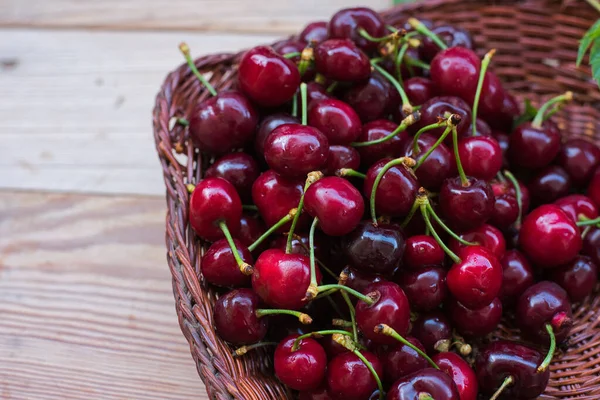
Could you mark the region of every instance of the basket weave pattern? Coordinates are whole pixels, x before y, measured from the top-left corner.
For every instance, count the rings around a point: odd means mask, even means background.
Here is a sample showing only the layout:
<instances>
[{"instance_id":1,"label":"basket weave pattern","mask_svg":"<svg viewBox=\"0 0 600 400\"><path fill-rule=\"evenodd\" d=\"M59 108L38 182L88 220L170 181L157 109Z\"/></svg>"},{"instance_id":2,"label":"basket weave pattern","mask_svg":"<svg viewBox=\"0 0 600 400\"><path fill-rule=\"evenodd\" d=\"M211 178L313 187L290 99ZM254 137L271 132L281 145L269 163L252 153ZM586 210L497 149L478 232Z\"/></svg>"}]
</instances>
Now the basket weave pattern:
<instances>
[{"instance_id":1,"label":"basket weave pattern","mask_svg":"<svg viewBox=\"0 0 600 400\"><path fill-rule=\"evenodd\" d=\"M209 161L188 144L187 129L173 123L174 117L189 117L195 104L210 95L199 83L185 64L167 76L157 97L153 117L155 139L165 179L167 204L166 229L167 254L180 326L190 345L191 352L211 399L274 400L292 399L292 394L273 377L269 358L263 350L257 350L237 359L231 356L232 349L215 334L212 319L212 306L218 294L203 282L200 272L200 262L204 244L196 238L188 223L188 193L185 184L198 182ZM392 8L382 14L388 23L399 21L410 15L461 26L471 32L482 55L486 49L497 48L492 64L494 71L501 77L508 89L522 100L525 96L536 104L551 96L571 89L576 100L555 117L566 136L586 136L600 142L600 90L591 79L588 67L576 68L574 64L579 40L598 16L593 9L581 0L558 1L542 0L514 1L431 0ZM550 385L541 399L600 400L600 296L593 296L577 306L574 313L576 321L568 348L557 353L553 364ZM210 82L220 91L234 86L238 54L217 54L195 60L200 72L210 74ZM516 332L502 326L497 332L497 336L516 338Z\"/></svg>"}]
</instances>

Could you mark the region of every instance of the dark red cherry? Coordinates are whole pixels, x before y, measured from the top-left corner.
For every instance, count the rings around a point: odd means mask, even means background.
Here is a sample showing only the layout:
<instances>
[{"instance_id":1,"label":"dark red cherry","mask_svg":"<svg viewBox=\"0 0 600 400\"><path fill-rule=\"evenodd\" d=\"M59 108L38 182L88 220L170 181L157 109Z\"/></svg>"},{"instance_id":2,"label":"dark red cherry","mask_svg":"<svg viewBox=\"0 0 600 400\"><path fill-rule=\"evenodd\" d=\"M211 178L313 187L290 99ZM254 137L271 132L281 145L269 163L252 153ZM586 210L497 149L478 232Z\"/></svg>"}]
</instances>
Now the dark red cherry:
<instances>
[{"instance_id":1,"label":"dark red cherry","mask_svg":"<svg viewBox=\"0 0 600 400\"><path fill-rule=\"evenodd\" d=\"M506 97L506 93L498 76L491 71L487 71L483 83L479 105L480 115L487 121L492 120L495 118L506 118L497 111L503 109L504 105L504 101ZM474 101L474 92L472 101Z\"/></svg>"},{"instance_id":2,"label":"dark red cherry","mask_svg":"<svg viewBox=\"0 0 600 400\"><path fill-rule=\"evenodd\" d=\"M351 41L347 39L329 39L316 46L314 53L316 70L327 78L335 81L350 82L360 81L369 78L371 71L371 66L368 57Z\"/></svg>"},{"instance_id":3,"label":"dark red cherry","mask_svg":"<svg viewBox=\"0 0 600 400\"><path fill-rule=\"evenodd\" d=\"M199 182L196 186L190 198L189 217L190 223L197 235L206 240L211 241L215 241L223 237L223 233L219 225L223 221L234 236L239 229L242 212L241 202L240 198L232 184L223 178L206 178Z\"/></svg>"},{"instance_id":4,"label":"dark red cherry","mask_svg":"<svg viewBox=\"0 0 600 400\"><path fill-rule=\"evenodd\" d=\"M504 91L504 96L501 107L492 113L491 110L486 110L485 118L492 128L505 132L512 132L514 121L521 113L519 104L515 97L506 91Z\"/></svg>"},{"instance_id":5,"label":"dark red cherry","mask_svg":"<svg viewBox=\"0 0 600 400\"><path fill-rule=\"evenodd\" d=\"M582 247L582 241L579 229L571 218L558 207L554 205L541 205L525 217L520 231L519 244L522 251L533 263L542 268L552 268L566 263L574 259Z\"/></svg>"},{"instance_id":6,"label":"dark red cherry","mask_svg":"<svg viewBox=\"0 0 600 400\"><path fill-rule=\"evenodd\" d=\"M557 163L564 168L572 179L575 185L580 186L585 186L591 179L597 166L600 165L600 148L596 145L589 141L584 139L575 138L569 140L563 144L557 158Z\"/></svg>"},{"instance_id":7,"label":"dark red cherry","mask_svg":"<svg viewBox=\"0 0 600 400\"><path fill-rule=\"evenodd\" d=\"M271 114L265 117L260 124L257 132L254 145L256 152L260 157L264 157L264 145L268 135L276 128L282 125L287 124L298 124L299 120L291 115L284 113L277 113L275 114Z\"/></svg>"},{"instance_id":8,"label":"dark red cherry","mask_svg":"<svg viewBox=\"0 0 600 400\"><path fill-rule=\"evenodd\" d=\"M360 118L351 106L346 103L336 99L329 99L312 104L308 113L308 123L312 126L316 128L326 136L330 144L335 145L348 145L356 140L361 132L362 124Z\"/></svg>"},{"instance_id":9,"label":"dark red cherry","mask_svg":"<svg viewBox=\"0 0 600 400\"><path fill-rule=\"evenodd\" d=\"M467 246L458 253L462 261L454 264L448 272L447 277L447 284L450 291L455 298L467 307L475 309L480 308L489 304L499 295L502 284L503 271L499 261L490 251L480 246Z\"/></svg>"},{"instance_id":10,"label":"dark red cherry","mask_svg":"<svg viewBox=\"0 0 600 400\"><path fill-rule=\"evenodd\" d=\"M243 274L234 257L231 249L226 239L221 239L212 244L203 256L200 264L202 275L207 282L218 286L230 287L249 286L250 282L250 276ZM254 261L247 247L238 240L234 238L234 242L243 261L252 265Z\"/></svg>"},{"instance_id":11,"label":"dark red cherry","mask_svg":"<svg viewBox=\"0 0 600 400\"><path fill-rule=\"evenodd\" d=\"M491 224L501 229L507 229L518 219L519 209L517 199L512 195L506 193L495 197L494 210L489 221Z\"/></svg>"},{"instance_id":12,"label":"dark red cherry","mask_svg":"<svg viewBox=\"0 0 600 400\"><path fill-rule=\"evenodd\" d=\"M549 129L546 122L539 128L534 127L531 122L526 122L516 127L511 136L509 152L509 158L512 165L528 168L541 168L551 163L558 153L560 149L560 133L553 129Z\"/></svg>"},{"instance_id":13,"label":"dark red cherry","mask_svg":"<svg viewBox=\"0 0 600 400\"><path fill-rule=\"evenodd\" d=\"M377 388L377 384L374 377L361 359L350 351L339 355L330 360L327 370L327 389L333 399L358 400L363 400L368 399ZM382 376L383 372L383 368L379 359L372 353L368 351L361 351L362 354L372 366L378 376Z\"/></svg>"},{"instance_id":14,"label":"dark red cherry","mask_svg":"<svg viewBox=\"0 0 600 400\"><path fill-rule=\"evenodd\" d=\"M440 369L452 378L458 392L460 400L477 400L478 386L477 377L474 371L469 364L462 357L455 353L449 352L435 354L432 359Z\"/></svg>"},{"instance_id":15,"label":"dark red cherry","mask_svg":"<svg viewBox=\"0 0 600 400\"><path fill-rule=\"evenodd\" d=\"M355 230L343 238L342 246L346 257L351 266L364 273L377 273L390 275L401 263L405 247L405 239L399 228L393 225L389 225L381 224L376 227L369 221L364 221L359 224Z\"/></svg>"},{"instance_id":16,"label":"dark red cherry","mask_svg":"<svg viewBox=\"0 0 600 400\"><path fill-rule=\"evenodd\" d=\"M542 341L541 344L546 345L550 343L548 334L545 325L549 323L552 327L558 343L562 342L567 338L573 323L572 318L571 305L566 291L554 282L543 281L529 287L519 298L516 310L516 320L519 327L525 334L534 339Z\"/></svg>"},{"instance_id":17,"label":"dark red cherry","mask_svg":"<svg viewBox=\"0 0 600 400\"><path fill-rule=\"evenodd\" d=\"M260 214L267 226L272 226L282 218L289 213L290 210L297 207L303 192L304 183L304 179L287 179L279 175L274 170L268 170L259 176L255 182L252 189L252 196L254 203L258 208ZM300 216L301 226L305 226L308 221L308 217ZM290 224L285 224L280 231L282 232L289 228Z\"/></svg>"},{"instance_id":18,"label":"dark red cherry","mask_svg":"<svg viewBox=\"0 0 600 400\"><path fill-rule=\"evenodd\" d=\"M428 190L439 190L445 179L449 178L456 173L456 169L453 152L442 142L433 151L422 164L414 172L420 184ZM434 134L424 133L419 136L418 141L419 153L415 154L414 151L413 141L409 140L405 141L403 154L418 161L434 146L438 139Z\"/></svg>"},{"instance_id":19,"label":"dark red cherry","mask_svg":"<svg viewBox=\"0 0 600 400\"><path fill-rule=\"evenodd\" d=\"M600 168L597 168L596 172L593 177L589 185L588 184L587 195L595 202L596 206L600 208Z\"/></svg>"},{"instance_id":20,"label":"dark red cherry","mask_svg":"<svg viewBox=\"0 0 600 400\"><path fill-rule=\"evenodd\" d=\"M441 51L432 59L430 67L431 78L439 92L444 95L456 96L470 103L475 95L478 82L481 64L481 60L474 51L463 47L451 47Z\"/></svg>"},{"instance_id":21,"label":"dark red cherry","mask_svg":"<svg viewBox=\"0 0 600 400\"><path fill-rule=\"evenodd\" d=\"M309 44L314 42L319 43L327 39L328 35L328 23L325 21L317 21L308 24L299 35L299 40Z\"/></svg>"},{"instance_id":22,"label":"dark red cherry","mask_svg":"<svg viewBox=\"0 0 600 400\"><path fill-rule=\"evenodd\" d=\"M447 306L450 318L454 326L461 335L472 337L482 337L490 333L496 329L502 317L502 304L499 298L495 298L490 304L476 309L470 309L454 299L449 300Z\"/></svg>"},{"instance_id":23,"label":"dark red cherry","mask_svg":"<svg viewBox=\"0 0 600 400\"><path fill-rule=\"evenodd\" d=\"M249 246L255 242L266 230L264 223L260 220L258 216L243 214L240 220L240 227L236 237L244 246ZM258 246L257 250L261 248L261 246Z\"/></svg>"},{"instance_id":24,"label":"dark red cherry","mask_svg":"<svg viewBox=\"0 0 600 400\"><path fill-rule=\"evenodd\" d=\"M472 38L469 32L461 28L449 25L440 25L430 30L436 35L450 48L462 47L468 49L473 49L474 47ZM424 37L419 49L422 57L425 61L430 61L441 51L440 47L428 37Z\"/></svg>"},{"instance_id":25,"label":"dark red cherry","mask_svg":"<svg viewBox=\"0 0 600 400\"><path fill-rule=\"evenodd\" d=\"M259 296L250 289L235 289L221 296L215 303L213 311L214 326L220 338L235 345L244 345L257 343L264 338L267 333L268 326L268 322L267 318L261 318L257 316L256 312L259 308L261 302Z\"/></svg>"},{"instance_id":26,"label":"dark red cherry","mask_svg":"<svg viewBox=\"0 0 600 400\"><path fill-rule=\"evenodd\" d=\"M427 360L419 354L412 348L402 343L398 343L392 346L382 346L378 348L378 354L382 363L384 372L383 378L387 383L391 383L403 377L419 370L426 369L429 365ZM406 340L416 347L425 352L425 349L419 341L412 337L405 337Z\"/></svg>"},{"instance_id":27,"label":"dark red cherry","mask_svg":"<svg viewBox=\"0 0 600 400\"><path fill-rule=\"evenodd\" d=\"M504 256L506 249L506 243L502 232L497 228L491 225L485 224L478 227L460 234L459 236L463 239L469 242L478 244L488 250L499 260ZM449 245L451 250L458 254L463 248L467 247L455 239L450 239Z\"/></svg>"},{"instance_id":28,"label":"dark red cherry","mask_svg":"<svg viewBox=\"0 0 600 400\"><path fill-rule=\"evenodd\" d=\"M592 293L598 281L598 268L591 258L586 256L577 256L574 260L551 271L551 279L562 287L567 293L572 302L579 302Z\"/></svg>"},{"instance_id":29,"label":"dark red cherry","mask_svg":"<svg viewBox=\"0 0 600 400\"><path fill-rule=\"evenodd\" d=\"M422 105L420 110L421 116L420 120L410 127L410 131L415 133L420 129L424 127L438 122L438 117L446 118L451 114L456 114L461 117L461 121L457 126L457 130L459 137L463 136L467 136L470 131L471 122L472 120L471 109L468 103L458 97L448 96L438 96L430 99ZM438 137L441 136L445 128L442 127L428 132Z\"/></svg>"},{"instance_id":30,"label":"dark red cherry","mask_svg":"<svg viewBox=\"0 0 600 400\"><path fill-rule=\"evenodd\" d=\"M409 300L412 309L421 312L426 312L431 311L439 307L446 298L448 291L446 284L446 271L443 267L427 266L417 270L405 271L401 271L397 281L405 293Z\"/></svg>"},{"instance_id":31,"label":"dark red cherry","mask_svg":"<svg viewBox=\"0 0 600 400\"><path fill-rule=\"evenodd\" d=\"M391 87L386 78L377 72L373 72L366 82L358 82L346 90L341 96L344 101L352 106L363 122L373 121L385 117L386 112L389 110L393 96Z\"/></svg>"},{"instance_id":32,"label":"dark red cherry","mask_svg":"<svg viewBox=\"0 0 600 400\"><path fill-rule=\"evenodd\" d=\"M334 14L328 25L329 38L346 38L350 39L360 47L366 51L375 50L378 43L369 41L359 34L362 28L370 35L374 37L383 37L386 33L384 21L378 13L369 8L363 7L343 9Z\"/></svg>"},{"instance_id":33,"label":"dark red cherry","mask_svg":"<svg viewBox=\"0 0 600 400\"><path fill-rule=\"evenodd\" d=\"M237 91L223 92L200 103L195 107L190 118L190 134L195 144L201 151L218 155L226 153L233 149L242 147L251 142L254 136L258 122L258 113L247 98Z\"/></svg>"},{"instance_id":34,"label":"dark red cherry","mask_svg":"<svg viewBox=\"0 0 600 400\"><path fill-rule=\"evenodd\" d=\"M268 164L273 170L282 175L288 177L305 177L309 172L319 170L325 163L327 159L329 143L326 136L314 127L297 124L288 124L277 127L267 138L264 146L265 158Z\"/></svg>"},{"instance_id":35,"label":"dark red cherry","mask_svg":"<svg viewBox=\"0 0 600 400\"><path fill-rule=\"evenodd\" d=\"M482 119L477 117L476 122L476 131L474 136L481 137L493 137L492 130L488 123ZM500 147L501 151L503 151L503 149L497 139L496 141Z\"/></svg>"},{"instance_id":36,"label":"dark red cherry","mask_svg":"<svg viewBox=\"0 0 600 400\"><path fill-rule=\"evenodd\" d=\"M244 201L250 201L252 186L260 173L258 165L252 157L246 153L240 152L236 152L224 156L216 160L215 163L208 168L205 173L205 177L218 177L223 178L230 182Z\"/></svg>"},{"instance_id":37,"label":"dark red cherry","mask_svg":"<svg viewBox=\"0 0 600 400\"><path fill-rule=\"evenodd\" d=\"M481 349L476 358L475 369L481 392L488 396L494 394L502 385L507 378L512 377L513 382L504 388L502 398L507 399L535 399L544 392L548 383L550 372L549 368L542 372L538 372L537 369L544 357L538 350L512 342L502 340L492 342Z\"/></svg>"},{"instance_id":38,"label":"dark red cherry","mask_svg":"<svg viewBox=\"0 0 600 400\"><path fill-rule=\"evenodd\" d=\"M354 147L341 145L330 145L328 156L325 166L321 171L326 175L333 175L340 169L344 168L356 170L360 167L360 154Z\"/></svg>"},{"instance_id":39,"label":"dark red cherry","mask_svg":"<svg viewBox=\"0 0 600 400\"><path fill-rule=\"evenodd\" d=\"M407 215L411 208L415 200L419 184L411 168L402 164L389 168L383 175L376 189L375 206L377 212L386 216L399 217ZM384 158L371 166L367 172L363 188L363 193L367 198L371 197L372 192L376 178L383 169L386 164L392 160L389 158Z\"/></svg>"},{"instance_id":40,"label":"dark red cherry","mask_svg":"<svg viewBox=\"0 0 600 400\"><path fill-rule=\"evenodd\" d=\"M461 162L466 174L482 180L490 180L495 177L502 167L503 162L502 155L502 151L496 139L489 137L468 137L460 140L458 144L458 149Z\"/></svg>"},{"instance_id":41,"label":"dark red cherry","mask_svg":"<svg viewBox=\"0 0 600 400\"><path fill-rule=\"evenodd\" d=\"M531 197L534 204L544 204L551 203L569 193L571 186L571 180L569 176L562 167L552 165L544 168L533 177L528 186Z\"/></svg>"},{"instance_id":42,"label":"dark red cherry","mask_svg":"<svg viewBox=\"0 0 600 400\"><path fill-rule=\"evenodd\" d=\"M433 82L430 79L422 77L413 77L404 81L404 89L412 105L420 105L425 103L425 102L438 94Z\"/></svg>"},{"instance_id":43,"label":"dark red cherry","mask_svg":"<svg viewBox=\"0 0 600 400\"><path fill-rule=\"evenodd\" d=\"M402 152L404 146L404 142L409 134L405 131L396 135L382 143L368 146L360 147L357 148L360 154L362 164L367 168L381 159L387 157L398 157ZM390 121L381 119L364 124L361 133L356 142L366 142L380 139L387 136L397 129L397 124Z\"/></svg>"},{"instance_id":44,"label":"dark red cherry","mask_svg":"<svg viewBox=\"0 0 600 400\"><path fill-rule=\"evenodd\" d=\"M371 273L366 272L352 268L348 267L344 269L344 272L347 276L345 283L346 286L351 288L362 293L365 292L366 288L372 284L383 280L382 275Z\"/></svg>"},{"instance_id":45,"label":"dark red cherry","mask_svg":"<svg viewBox=\"0 0 600 400\"><path fill-rule=\"evenodd\" d=\"M447 317L441 311L436 311L426 314L421 314L413 324L411 334L422 343L428 353L434 353L442 351L447 351L451 343L452 337L452 327Z\"/></svg>"},{"instance_id":46,"label":"dark red cherry","mask_svg":"<svg viewBox=\"0 0 600 400\"><path fill-rule=\"evenodd\" d=\"M582 254L589 256L597 266L600 266L600 228L592 228L587 234L584 239L583 244Z\"/></svg>"},{"instance_id":47,"label":"dark red cherry","mask_svg":"<svg viewBox=\"0 0 600 400\"><path fill-rule=\"evenodd\" d=\"M325 376L327 365L327 356L322 346L315 340L311 338L305 338L298 341L297 348L293 347L299 335L291 335L280 342L276 348L274 356L274 366L275 374L280 381L289 387L295 390L310 390L317 389L322 383Z\"/></svg>"},{"instance_id":48,"label":"dark red cherry","mask_svg":"<svg viewBox=\"0 0 600 400\"><path fill-rule=\"evenodd\" d=\"M554 204L561 208L573 221L578 222L581 215L589 219L596 219L599 215L598 209L592 200L587 196L575 194L560 198Z\"/></svg>"},{"instance_id":49,"label":"dark red cherry","mask_svg":"<svg viewBox=\"0 0 600 400\"><path fill-rule=\"evenodd\" d=\"M458 393L455 385L450 376L439 370L432 368L426 368L401 378L392 384L391 388L387 395L387 400L413 400L424 399L447 400L461 400Z\"/></svg>"},{"instance_id":50,"label":"dark red cherry","mask_svg":"<svg viewBox=\"0 0 600 400\"><path fill-rule=\"evenodd\" d=\"M272 44L271 46L276 53L283 56L289 53L297 53L295 52L301 53L306 46L304 42L291 38L293 39L288 39L280 40ZM292 60L293 62L297 62L300 60L300 56L296 56L288 59Z\"/></svg>"},{"instance_id":51,"label":"dark red cherry","mask_svg":"<svg viewBox=\"0 0 600 400\"><path fill-rule=\"evenodd\" d=\"M445 253L433 237L425 235L417 235L408 238L406 242L406 248L404 253L403 262L404 267L417 270L427 266L443 266L444 263Z\"/></svg>"},{"instance_id":52,"label":"dark red cherry","mask_svg":"<svg viewBox=\"0 0 600 400\"><path fill-rule=\"evenodd\" d=\"M333 400L333 399L329 394L326 388L325 387L321 387L314 390L300 392L299 395L298 400Z\"/></svg>"},{"instance_id":53,"label":"dark red cherry","mask_svg":"<svg viewBox=\"0 0 600 400\"><path fill-rule=\"evenodd\" d=\"M269 249L262 253L255 262L255 270L252 276L252 286L255 292L269 305L276 308L296 310L301 308L309 302L305 299L306 291L310 282L310 267L309 258L300 254L288 254L278 249Z\"/></svg>"},{"instance_id":54,"label":"dark red cherry","mask_svg":"<svg viewBox=\"0 0 600 400\"><path fill-rule=\"evenodd\" d=\"M316 82L307 82L307 102L310 109L311 104L317 103L324 100L332 99L332 95L328 92L324 86ZM301 100L300 96L298 94L298 100Z\"/></svg>"},{"instance_id":55,"label":"dark red cherry","mask_svg":"<svg viewBox=\"0 0 600 400\"><path fill-rule=\"evenodd\" d=\"M521 196L523 215L524 215L529 211L531 202L531 198L530 193L527 187L522 181L518 181L521 194ZM506 193L510 194L516 198L517 197L515 188L510 184L506 184L505 189L506 187Z\"/></svg>"},{"instance_id":56,"label":"dark red cherry","mask_svg":"<svg viewBox=\"0 0 600 400\"><path fill-rule=\"evenodd\" d=\"M273 107L281 105L292 99L300 84L301 79L299 71L296 65L292 61L285 58L275 52L272 48L265 46L259 46L247 51L241 59L238 68L238 80L241 90L259 105L267 107ZM209 130L212 136L215 131Z\"/></svg>"},{"instance_id":57,"label":"dark red cherry","mask_svg":"<svg viewBox=\"0 0 600 400\"><path fill-rule=\"evenodd\" d=\"M502 288L500 294L500 298L505 306L513 306L517 301L521 294L528 288L533 285L535 281L533 268L525 256L519 250L508 250L500 261L503 268L503 277Z\"/></svg>"},{"instance_id":58,"label":"dark red cherry","mask_svg":"<svg viewBox=\"0 0 600 400\"><path fill-rule=\"evenodd\" d=\"M441 211L446 220L453 226L459 229L469 229L479 226L488 220L492 215L494 208L495 198L492 189L485 181L470 177L468 179L469 185L464 187L459 177L455 177L446 180L442 185L440 190L439 201Z\"/></svg>"},{"instance_id":59,"label":"dark red cherry","mask_svg":"<svg viewBox=\"0 0 600 400\"><path fill-rule=\"evenodd\" d=\"M493 130L492 135L497 141L502 151L503 157L503 165L504 169L509 167L508 157L507 155L510 143L510 136L507 134L503 132L499 131L494 131Z\"/></svg>"},{"instance_id":60,"label":"dark red cherry","mask_svg":"<svg viewBox=\"0 0 600 400\"><path fill-rule=\"evenodd\" d=\"M307 231L306 233L295 234L292 240L292 244L290 253L304 255L309 257L309 239ZM324 246L326 239L319 231L315 232L314 251L317 259L321 260L325 257L326 247ZM281 250L285 252L287 243L287 235L282 235L271 241L269 248Z\"/></svg>"}]
</instances>

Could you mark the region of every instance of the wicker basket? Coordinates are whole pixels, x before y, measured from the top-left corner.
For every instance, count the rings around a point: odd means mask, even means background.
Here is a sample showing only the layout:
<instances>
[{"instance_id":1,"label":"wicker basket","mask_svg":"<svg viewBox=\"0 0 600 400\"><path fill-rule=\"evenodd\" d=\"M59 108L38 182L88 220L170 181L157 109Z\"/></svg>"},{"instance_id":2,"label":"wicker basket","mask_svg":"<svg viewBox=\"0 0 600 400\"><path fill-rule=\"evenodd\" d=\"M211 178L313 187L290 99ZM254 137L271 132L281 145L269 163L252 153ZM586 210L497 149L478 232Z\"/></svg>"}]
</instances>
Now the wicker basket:
<instances>
[{"instance_id":1,"label":"wicker basket","mask_svg":"<svg viewBox=\"0 0 600 400\"><path fill-rule=\"evenodd\" d=\"M157 97L153 116L155 140L163 170L167 192L166 242L168 262L172 275L176 308L181 328L187 339L200 376L205 382L210 399L278 400L291 399L293 395L275 379L270 371L270 360L261 349L236 359L231 356L232 349L215 335L211 310L217 294L204 284L199 271L203 244L197 240L188 224L188 194L185 184L199 181L209 161L188 144L187 130L173 124L173 117L187 117L195 103L209 96L186 66L182 65L167 77ZM546 97L570 90L575 93L575 101L555 118L568 136L588 136L600 140L600 91L591 78L587 66L577 69L574 64L579 40L599 15L582 0L558 1L541 0L488 2L484 1L432 0L397 7L382 13L389 24L411 15L462 26L472 33L481 52L491 48L498 49L492 67L513 93L538 103ZM567 349L557 355L553 364L550 385L542 399L600 399L600 297L593 296L577 306L575 326ZM210 81L219 91L235 85L236 64L240 54L218 54L197 59L196 64L200 71L211 74ZM514 337L510 330L501 328L498 335Z\"/></svg>"}]
</instances>

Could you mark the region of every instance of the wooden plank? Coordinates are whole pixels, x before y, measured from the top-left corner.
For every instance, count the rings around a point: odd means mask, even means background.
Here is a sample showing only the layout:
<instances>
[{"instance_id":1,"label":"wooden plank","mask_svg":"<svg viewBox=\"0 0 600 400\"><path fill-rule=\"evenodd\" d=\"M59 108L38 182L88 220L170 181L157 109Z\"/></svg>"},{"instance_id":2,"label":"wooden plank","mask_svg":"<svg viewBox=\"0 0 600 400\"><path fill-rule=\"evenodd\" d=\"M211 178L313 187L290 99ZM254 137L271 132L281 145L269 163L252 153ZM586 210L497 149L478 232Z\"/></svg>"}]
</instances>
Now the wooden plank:
<instances>
[{"instance_id":1,"label":"wooden plank","mask_svg":"<svg viewBox=\"0 0 600 400\"><path fill-rule=\"evenodd\" d=\"M164 199L143 197L113 197L13 192L0 191L0 398L13 400L114 399L208 399L201 381L198 376L186 342L178 327L164 247Z\"/></svg>"},{"instance_id":2,"label":"wooden plank","mask_svg":"<svg viewBox=\"0 0 600 400\"><path fill-rule=\"evenodd\" d=\"M228 32L263 32L292 33L301 29L307 21L329 18L336 11L340 8L366 4L365 0L289 0L283 1L261 0L179 0L175 2L171 0L115 0L93 1L69 0L3 0L0 4L0 27L84 28L141 30L150 29L204 31L213 30ZM380 9L388 7L392 4L391 0L369 0L368 5L373 8Z\"/></svg>"},{"instance_id":3,"label":"wooden plank","mask_svg":"<svg viewBox=\"0 0 600 400\"><path fill-rule=\"evenodd\" d=\"M164 186L152 136L151 115L155 96L166 74L182 62L177 46L181 40L187 41L196 55L237 50L276 40L276 36L170 32L164 33L10 30L0 30L0 36L11 40L0 40L0 155L0 188L38 189L78 192L164 194Z\"/></svg>"}]
</instances>

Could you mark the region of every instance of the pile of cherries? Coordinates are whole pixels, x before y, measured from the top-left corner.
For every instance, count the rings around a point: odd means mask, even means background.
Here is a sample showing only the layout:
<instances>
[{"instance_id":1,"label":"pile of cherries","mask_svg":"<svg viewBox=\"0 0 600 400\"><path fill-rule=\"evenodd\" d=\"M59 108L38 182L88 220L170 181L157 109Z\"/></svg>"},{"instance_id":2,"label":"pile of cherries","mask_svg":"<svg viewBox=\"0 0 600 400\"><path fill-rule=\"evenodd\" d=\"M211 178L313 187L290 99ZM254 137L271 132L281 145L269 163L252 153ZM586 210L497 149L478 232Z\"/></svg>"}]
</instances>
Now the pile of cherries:
<instances>
[{"instance_id":1,"label":"pile of cherries","mask_svg":"<svg viewBox=\"0 0 600 400\"><path fill-rule=\"evenodd\" d=\"M212 96L198 104L188 119L178 119L188 130L194 145L212 161L200 182L190 182L189 221L198 238L211 243L200 259L201 280L220 289L212 320L218 334L240 356L259 347L274 351L274 375L304 400L365 400L369 399L416 400L532 399L543 393L549 380L549 367L558 344L565 346L573 324L572 305L594 293L600 262L600 148L584 138L562 140L561 128L549 118L573 97L570 92L554 97L538 109L521 114L519 104L488 67L495 51L481 59L474 53L472 36L460 28L412 18L389 26L369 8L351 8L338 11L329 22L311 22L300 34L269 46L254 47L241 56L234 88L217 92L197 70L184 43L181 47L190 67ZM493 334L503 317L529 342L494 340Z\"/></svg>"}]
</instances>

